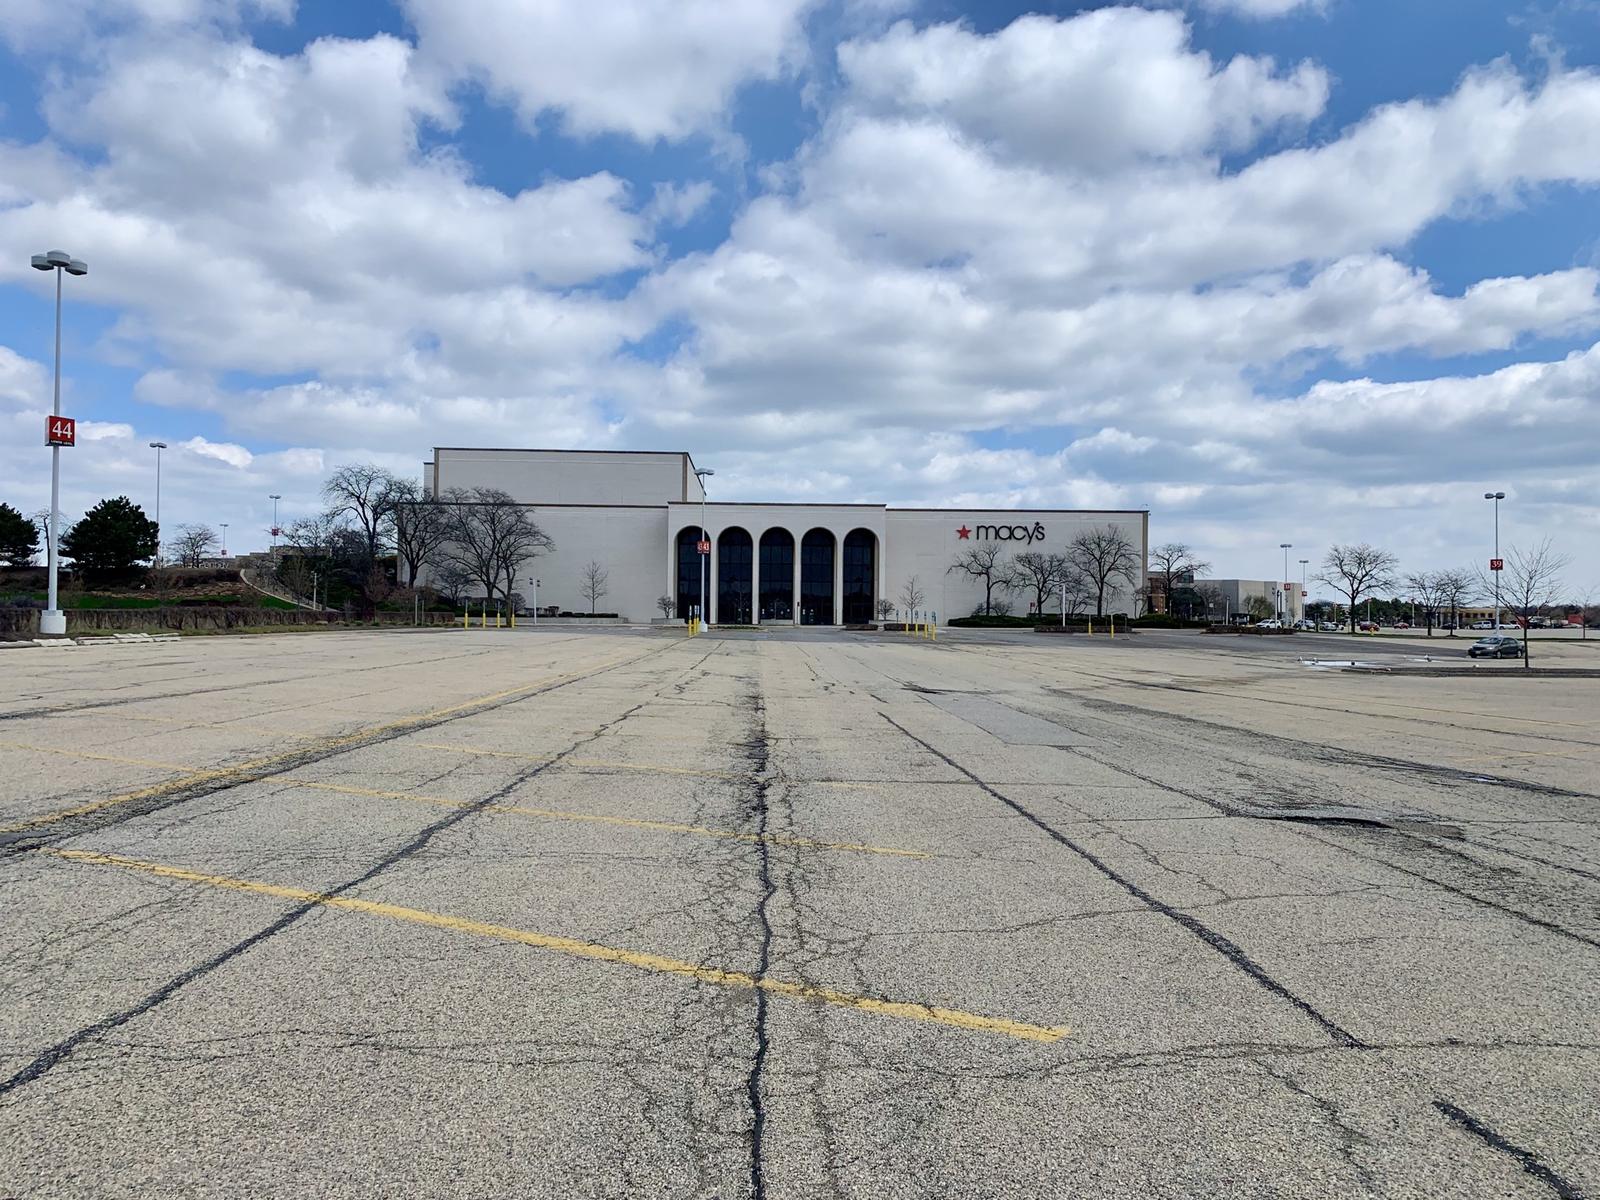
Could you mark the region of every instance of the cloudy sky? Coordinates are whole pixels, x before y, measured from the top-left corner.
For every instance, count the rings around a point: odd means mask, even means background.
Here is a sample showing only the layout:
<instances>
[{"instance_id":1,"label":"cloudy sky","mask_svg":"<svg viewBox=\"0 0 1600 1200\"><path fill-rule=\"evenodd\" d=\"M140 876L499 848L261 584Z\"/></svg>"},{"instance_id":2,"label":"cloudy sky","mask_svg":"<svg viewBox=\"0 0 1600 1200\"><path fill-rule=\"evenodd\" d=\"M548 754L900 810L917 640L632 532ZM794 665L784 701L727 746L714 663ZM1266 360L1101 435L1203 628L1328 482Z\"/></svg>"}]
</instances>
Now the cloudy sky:
<instances>
[{"instance_id":1,"label":"cloudy sky","mask_svg":"<svg viewBox=\"0 0 1600 1200\"><path fill-rule=\"evenodd\" d=\"M3 0L0 19L0 497L30 512L49 501L50 278L29 269L29 254L59 247L90 262L90 276L68 280L64 411L81 422L62 490L69 516L111 493L154 502L153 439L166 440L163 523L229 521L232 550L264 545L275 491L288 519L309 510L331 465L365 458L414 475L434 444L685 449L716 471L716 498L1151 509L1152 539L1195 542L1225 575L1275 577L1284 540L1315 561L1331 541L1375 540L1415 567L1479 562L1492 538L1485 489L1505 489L1504 542L1551 535L1574 560L1574 585L1600 584L1600 4L1585 0L1147 0L1144 6L923 0Z\"/></svg>"}]
</instances>

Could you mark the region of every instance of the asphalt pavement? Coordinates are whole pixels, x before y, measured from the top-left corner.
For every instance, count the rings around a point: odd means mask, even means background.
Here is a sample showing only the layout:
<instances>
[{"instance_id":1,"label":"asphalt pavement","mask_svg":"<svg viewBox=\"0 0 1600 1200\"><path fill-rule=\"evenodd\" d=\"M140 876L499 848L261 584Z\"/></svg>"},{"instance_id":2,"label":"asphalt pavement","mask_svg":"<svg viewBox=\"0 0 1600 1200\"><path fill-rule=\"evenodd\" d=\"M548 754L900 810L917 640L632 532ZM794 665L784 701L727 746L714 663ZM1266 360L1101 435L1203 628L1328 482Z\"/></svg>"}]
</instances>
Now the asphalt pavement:
<instances>
[{"instance_id":1,"label":"asphalt pavement","mask_svg":"<svg viewBox=\"0 0 1600 1200\"><path fill-rule=\"evenodd\" d=\"M1180 633L1119 638L792 633L689 637L676 630L308 634L13 652L0 673L0 1197L1600 1197L1600 788L1600 679L1507 679L1498 666L1441 680L1313 669L1303 652Z\"/></svg>"}]
</instances>

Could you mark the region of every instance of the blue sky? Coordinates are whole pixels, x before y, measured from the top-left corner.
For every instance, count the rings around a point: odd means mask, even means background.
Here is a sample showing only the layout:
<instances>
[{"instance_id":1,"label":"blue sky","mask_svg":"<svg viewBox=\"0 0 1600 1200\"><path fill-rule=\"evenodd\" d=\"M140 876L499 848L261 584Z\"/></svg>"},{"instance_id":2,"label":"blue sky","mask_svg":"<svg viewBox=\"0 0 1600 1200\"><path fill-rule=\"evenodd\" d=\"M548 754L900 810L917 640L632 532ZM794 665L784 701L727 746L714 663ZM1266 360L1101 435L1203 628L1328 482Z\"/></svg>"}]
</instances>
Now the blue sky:
<instances>
[{"instance_id":1,"label":"blue sky","mask_svg":"<svg viewBox=\"0 0 1600 1200\"><path fill-rule=\"evenodd\" d=\"M166 440L165 523L229 520L236 550L260 543L275 491L292 517L312 510L322 473L353 458L414 472L434 444L524 444L686 449L716 465L724 498L874 500L913 504L1150 507L1154 539L1195 542L1225 575L1270 575L1278 542L1384 541L1412 568L1476 563L1483 489L1511 491L1504 519L1512 539L1556 538L1576 591L1599 581L1597 271L1600 261L1600 4L1583 0L1431 1L1198 0L1137 6L889 0L620 0L604 9L546 1L93 0L14 0L0 18L0 498L32 511L49 486L35 430L47 406L52 322L47 279L27 269L29 254L58 245L90 261L90 278L68 281L65 404L89 435L68 461L68 510L117 492L154 499L150 439Z\"/></svg>"}]
</instances>

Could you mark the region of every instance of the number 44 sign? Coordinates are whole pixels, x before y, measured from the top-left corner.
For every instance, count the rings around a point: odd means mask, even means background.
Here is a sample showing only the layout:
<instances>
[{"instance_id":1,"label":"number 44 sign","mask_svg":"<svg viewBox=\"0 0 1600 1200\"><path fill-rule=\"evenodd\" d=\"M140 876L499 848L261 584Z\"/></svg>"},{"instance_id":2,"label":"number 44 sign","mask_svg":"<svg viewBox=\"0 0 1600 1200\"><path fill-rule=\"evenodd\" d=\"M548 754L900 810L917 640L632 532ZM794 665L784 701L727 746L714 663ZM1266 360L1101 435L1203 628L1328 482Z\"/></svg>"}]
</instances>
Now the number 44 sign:
<instances>
[{"instance_id":1,"label":"number 44 sign","mask_svg":"<svg viewBox=\"0 0 1600 1200\"><path fill-rule=\"evenodd\" d=\"M66 446L70 447L75 445L75 419L56 416L47 417L47 445L54 446Z\"/></svg>"}]
</instances>

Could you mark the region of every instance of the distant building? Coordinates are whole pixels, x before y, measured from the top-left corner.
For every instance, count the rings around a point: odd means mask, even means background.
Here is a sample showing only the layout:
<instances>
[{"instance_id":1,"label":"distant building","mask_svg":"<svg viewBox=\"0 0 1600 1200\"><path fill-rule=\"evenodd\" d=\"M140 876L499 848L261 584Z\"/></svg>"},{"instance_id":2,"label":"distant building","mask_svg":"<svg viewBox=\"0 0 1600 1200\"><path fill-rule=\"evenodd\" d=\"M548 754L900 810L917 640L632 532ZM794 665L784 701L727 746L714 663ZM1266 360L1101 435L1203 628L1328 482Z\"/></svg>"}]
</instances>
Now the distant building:
<instances>
[{"instance_id":1,"label":"distant building","mask_svg":"<svg viewBox=\"0 0 1600 1200\"><path fill-rule=\"evenodd\" d=\"M1248 611L1250 597L1257 596L1264 598L1277 618L1291 623L1304 617L1305 595L1299 583L1265 580L1223 579L1194 579L1191 585L1210 605L1209 617L1216 620L1226 620L1232 614Z\"/></svg>"},{"instance_id":2,"label":"distant building","mask_svg":"<svg viewBox=\"0 0 1600 1200\"><path fill-rule=\"evenodd\" d=\"M591 561L610 574L603 608L639 622L655 617L662 596L673 619L684 620L699 606L705 560L707 616L711 623L845 625L874 622L880 603L898 610L913 579L921 611L932 610L940 620L967 615L984 602L983 584L949 568L961 551L998 544L1006 558L1019 551L1062 553L1079 533L1111 525L1124 533L1139 564L1147 561L1147 510L986 510L973 507L899 508L878 504L706 503L693 461L686 452L659 452L438 448L423 470L427 493L442 498L455 489L491 488L508 493L554 541L554 550L518 565L515 588L531 602L535 577L539 605L583 611L583 572ZM1105 611L1132 613L1145 580L1108 588ZM424 567L419 576L425 585L434 573ZM703 516L707 553L700 552Z\"/></svg>"}]
</instances>

